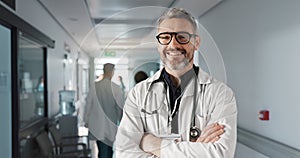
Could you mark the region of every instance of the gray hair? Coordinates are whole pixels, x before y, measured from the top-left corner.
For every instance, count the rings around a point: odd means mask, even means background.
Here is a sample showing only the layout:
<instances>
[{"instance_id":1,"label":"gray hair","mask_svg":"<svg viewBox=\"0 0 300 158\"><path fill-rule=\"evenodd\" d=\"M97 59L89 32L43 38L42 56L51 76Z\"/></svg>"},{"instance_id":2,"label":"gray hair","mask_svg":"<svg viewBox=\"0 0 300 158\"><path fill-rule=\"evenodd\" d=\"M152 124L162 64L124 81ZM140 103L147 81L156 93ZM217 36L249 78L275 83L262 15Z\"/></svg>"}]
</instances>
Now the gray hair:
<instances>
[{"instance_id":1,"label":"gray hair","mask_svg":"<svg viewBox=\"0 0 300 158\"><path fill-rule=\"evenodd\" d=\"M181 8L171 8L164 12L164 13L158 20L158 27L161 23L162 22L167 19L178 18L185 19L189 21L192 25L194 28L195 33L198 33L198 23L196 19L188 12L185 10Z\"/></svg>"}]
</instances>

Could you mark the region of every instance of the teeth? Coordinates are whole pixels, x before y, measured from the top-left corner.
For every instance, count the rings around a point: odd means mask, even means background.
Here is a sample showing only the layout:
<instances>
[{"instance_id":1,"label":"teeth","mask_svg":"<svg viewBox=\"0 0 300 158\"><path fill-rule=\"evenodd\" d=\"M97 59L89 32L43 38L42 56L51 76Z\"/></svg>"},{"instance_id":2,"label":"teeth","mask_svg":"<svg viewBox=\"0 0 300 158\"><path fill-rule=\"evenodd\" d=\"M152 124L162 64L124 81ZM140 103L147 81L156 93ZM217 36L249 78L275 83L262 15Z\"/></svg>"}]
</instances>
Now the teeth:
<instances>
[{"instance_id":1,"label":"teeth","mask_svg":"<svg viewBox=\"0 0 300 158\"><path fill-rule=\"evenodd\" d=\"M177 51L175 52L170 52L166 53L169 55L174 56L182 55L182 53Z\"/></svg>"}]
</instances>

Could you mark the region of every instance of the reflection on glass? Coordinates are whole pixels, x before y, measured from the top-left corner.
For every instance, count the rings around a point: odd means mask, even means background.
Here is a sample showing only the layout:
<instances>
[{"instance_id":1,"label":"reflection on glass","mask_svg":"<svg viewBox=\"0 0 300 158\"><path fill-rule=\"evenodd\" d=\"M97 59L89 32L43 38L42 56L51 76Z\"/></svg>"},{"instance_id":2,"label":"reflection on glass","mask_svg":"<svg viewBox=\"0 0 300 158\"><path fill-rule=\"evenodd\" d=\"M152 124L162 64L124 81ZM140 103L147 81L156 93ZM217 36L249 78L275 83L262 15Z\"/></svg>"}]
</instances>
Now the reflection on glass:
<instances>
[{"instance_id":1,"label":"reflection on glass","mask_svg":"<svg viewBox=\"0 0 300 158\"><path fill-rule=\"evenodd\" d=\"M12 99L11 79L12 81L11 74L11 53L12 55L11 48L11 30L0 24L0 47L1 51L0 56L0 121L1 133L0 137L1 143L0 153L1 153L0 157L12 157L12 132Z\"/></svg>"},{"instance_id":2,"label":"reflection on glass","mask_svg":"<svg viewBox=\"0 0 300 158\"><path fill-rule=\"evenodd\" d=\"M44 116L44 106L45 108L44 99L44 80L43 73L44 75L43 62L43 48L39 45L24 37L20 35L19 41L18 62L19 85L20 107L20 128L24 127L29 124Z\"/></svg>"}]
</instances>

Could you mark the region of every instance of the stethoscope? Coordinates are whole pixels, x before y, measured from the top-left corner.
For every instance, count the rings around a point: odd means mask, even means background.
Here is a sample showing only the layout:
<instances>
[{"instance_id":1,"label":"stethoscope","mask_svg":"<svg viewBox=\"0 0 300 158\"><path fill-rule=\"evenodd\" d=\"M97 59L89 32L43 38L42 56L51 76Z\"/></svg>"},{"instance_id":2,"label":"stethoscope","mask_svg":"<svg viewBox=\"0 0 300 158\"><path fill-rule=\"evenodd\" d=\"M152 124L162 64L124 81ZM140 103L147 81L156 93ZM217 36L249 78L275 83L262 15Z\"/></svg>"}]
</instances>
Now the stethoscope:
<instances>
[{"instance_id":1,"label":"stethoscope","mask_svg":"<svg viewBox=\"0 0 300 158\"><path fill-rule=\"evenodd\" d=\"M197 95L196 95L198 87L197 84L197 79L195 76L195 83L194 92L193 109L192 113L193 115L190 128L190 141L195 141L200 137L201 133L201 132L200 128L196 126L196 116L195 112L196 112ZM204 88L203 89L201 84L201 93L203 93L202 91Z\"/></svg>"},{"instance_id":2,"label":"stethoscope","mask_svg":"<svg viewBox=\"0 0 300 158\"><path fill-rule=\"evenodd\" d=\"M198 89L197 82L197 74L194 78L195 86L194 90L194 94L193 101L194 101L193 106L193 110L192 112L193 116L191 122L189 136L190 134L190 141L195 141L200 137L201 133L201 132L200 128L196 126L196 116L195 112L196 112L197 95L196 94ZM159 113L157 109L150 112L143 108L142 107L141 112L142 112L146 114L150 114L150 115ZM202 94L204 92L201 90L204 90L203 84L200 85L201 91ZM145 99L148 97L149 91L150 88L149 88L147 93ZM151 84L151 85L152 86L154 83ZM159 106L158 110L160 108Z\"/></svg>"}]
</instances>

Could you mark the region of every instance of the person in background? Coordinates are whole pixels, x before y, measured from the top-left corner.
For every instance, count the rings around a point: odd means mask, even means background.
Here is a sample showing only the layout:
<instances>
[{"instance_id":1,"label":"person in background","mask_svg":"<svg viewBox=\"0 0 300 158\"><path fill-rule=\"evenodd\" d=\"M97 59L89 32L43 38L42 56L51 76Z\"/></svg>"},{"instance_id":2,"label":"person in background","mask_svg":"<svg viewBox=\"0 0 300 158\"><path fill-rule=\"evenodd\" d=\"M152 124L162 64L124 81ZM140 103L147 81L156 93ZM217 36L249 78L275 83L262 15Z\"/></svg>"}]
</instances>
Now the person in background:
<instances>
[{"instance_id":1,"label":"person in background","mask_svg":"<svg viewBox=\"0 0 300 158\"><path fill-rule=\"evenodd\" d=\"M111 81L114 74L114 64L106 63L104 66L104 70L103 79L95 83L95 85L91 87L90 91L88 95L85 108L84 113L83 121L85 122L85 126L89 129L89 135L91 140L98 140L96 141L98 148L98 158L111 158L113 154L112 146L114 141L117 130L117 125L121 119L122 115L122 109L124 102L123 93L120 87L116 84Z\"/></svg>"},{"instance_id":2,"label":"person in background","mask_svg":"<svg viewBox=\"0 0 300 158\"><path fill-rule=\"evenodd\" d=\"M125 88L126 88L124 84L122 76L118 76L118 80L120 83L120 85L119 85L124 94L125 94Z\"/></svg>"},{"instance_id":3,"label":"person in background","mask_svg":"<svg viewBox=\"0 0 300 158\"><path fill-rule=\"evenodd\" d=\"M103 79L103 74L98 75L100 76L96 76L95 82L97 82Z\"/></svg>"},{"instance_id":4,"label":"person in background","mask_svg":"<svg viewBox=\"0 0 300 158\"><path fill-rule=\"evenodd\" d=\"M148 75L143 71L139 71L135 74L134 79L136 84L148 78Z\"/></svg>"},{"instance_id":5,"label":"person in background","mask_svg":"<svg viewBox=\"0 0 300 158\"><path fill-rule=\"evenodd\" d=\"M228 86L212 77L200 68L194 65L194 54L198 49L200 45L200 37L196 20L192 15L183 9L171 8L164 13L158 21L157 45L161 60L164 65L163 68L147 79L134 87L128 94L124 107L123 116L118 131L116 139L116 158L122 158L127 157L134 158L141 157L186 158L233 158L236 144L237 112L235 96L233 92Z\"/></svg>"},{"instance_id":6,"label":"person in background","mask_svg":"<svg viewBox=\"0 0 300 158\"><path fill-rule=\"evenodd\" d=\"M38 92L40 92L44 91L44 78L42 75L39 79L38 83L36 88Z\"/></svg>"}]
</instances>

